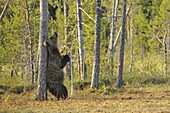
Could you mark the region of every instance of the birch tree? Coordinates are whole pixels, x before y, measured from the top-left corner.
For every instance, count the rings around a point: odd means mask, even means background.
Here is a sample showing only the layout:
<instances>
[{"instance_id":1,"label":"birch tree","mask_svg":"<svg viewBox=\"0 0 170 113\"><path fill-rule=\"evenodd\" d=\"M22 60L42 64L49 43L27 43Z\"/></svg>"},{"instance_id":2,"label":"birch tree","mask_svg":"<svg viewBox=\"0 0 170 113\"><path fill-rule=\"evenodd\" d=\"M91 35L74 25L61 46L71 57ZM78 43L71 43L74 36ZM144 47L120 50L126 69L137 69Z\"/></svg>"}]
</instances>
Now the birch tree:
<instances>
[{"instance_id":1,"label":"birch tree","mask_svg":"<svg viewBox=\"0 0 170 113\"><path fill-rule=\"evenodd\" d=\"M117 88L120 88L122 85L122 80L123 70L124 56L124 49L125 37L126 23L126 0L124 0L123 5L123 12L122 16L123 14L122 25L122 33L120 45L119 58L119 66L118 75L117 84Z\"/></svg>"},{"instance_id":2,"label":"birch tree","mask_svg":"<svg viewBox=\"0 0 170 113\"><path fill-rule=\"evenodd\" d=\"M79 53L80 57L79 55L80 61L80 65L79 63L80 67L80 71L81 77L82 82L84 82L85 74L85 69L84 71L85 67L85 49L84 45L85 47L84 43L83 32L82 23L82 19L81 4L81 0L77 0L77 21L78 25L77 23L78 28L78 32L79 46Z\"/></svg>"},{"instance_id":3,"label":"birch tree","mask_svg":"<svg viewBox=\"0 0 170 113\"><path fill-rule=\"evenodd\" d=\"M101 0L96 0L96 23L95 28L96 26L95 34L94 49L94 56L93 67L92 74L91 87L95 87L98 88L99 77L100 67L100 35L101 19L101 8L100 10L101 6Z\"/></svg>"},{"instance_id":4,"label":"birch tree","mask_svg":"<svg viewBox=\"0 0 170 113\"><path fill-rule=\"evenodd\" d=\"M167 42L167 31L165 29L165 32L163 40L164 54L164 75L167 75L168 65L168 59L167 61L168 57Z\"/></svg>"},{"instance_id":5,"label":"birch tree","mask_svg":"<svg viewBox=\"0 0 170 113\"><path fill-rule=\"evenodd\" d=\"M27 35L29 39L28 38L29 42L29 50L30 60L29 58L30 62L29 68L30 70L29 71L31 72L32 80L32 84L34 84L34 62L33 47L31 33L31 29L30 16L28 4L28 2L29 1L25 0L25 11L26 15L25 13L26 18L25 16L27 25L26 28L27 26Z\"/></svg>"},{"instance_id":6,"label":"birch tree","mask_svg":"<svg viewBox=\"0 0 170 113\"><path fill-rule=\"evenodd\" d=\"M115 29L115 14L116 4L116 0L114 0L112 10L112 17L113 15L112 20L111 27L110 40L111 45L110 43L109 45L109 52L108 50L109 56L109 61L111 61L111 75L113 75L113 68L114 54L114 43Z\"/></svg>"},{"instance_id":7,"label":"birch tree","mask_svg":"<svg viewBox=\"0 0 170 113\"><path fill-rule=\"evenodd\" d=\"M47 61L47 50L45 46L43 44L46 39L47 41L48 35L48 0L40 0L40 27L39 42L39 46L38 50L39 55L39 59L38 76L38 82L37 95L37 99L40 100L46 100L47 98L46 81L46 77Z\"/></svg>"},{"instance_id":8,"label":"birch tree","mask_svg":"<svg viewBox=\"0 0 170 113\"><path fill-rule=\"evenodd\" d=\"M74 66L73 59L72 59L71 59L70 63L71 61L71 96L75 95L74 94ZM72 53L72 49L71 52L70 57L72 58Z\"/></svg>"},{"instance_id":9,"label":"birch tree","mask_svg":"<svg viewBox=\"0 0 170 113\"><path fill-rule=\"evenodd\" d=\"M133 2L132 9L132 13L130 18L131 24L131 41L130 39L131 43L131 50L130 48L131 53L130 62L129 70L131 73L133 69L134 55L134 48L133 44L134 40L134 0Z\"/></svg>"},{"instance_id":10,"label":"birch tree","mask_svg":"<svg viewBox=\"0 0 170 113\"><path fill-rule=\"evenodd\" d=\"M110 38L108 50L108 55L112 55L112 58L110 59L113 59L114 49L114 39L116 27L117 11L118 9L119 0L117 1L118 0L113 0L112 14L112 19L111 28L110 32L111 30L110 37Z\"/></svg>"}]
</instances>

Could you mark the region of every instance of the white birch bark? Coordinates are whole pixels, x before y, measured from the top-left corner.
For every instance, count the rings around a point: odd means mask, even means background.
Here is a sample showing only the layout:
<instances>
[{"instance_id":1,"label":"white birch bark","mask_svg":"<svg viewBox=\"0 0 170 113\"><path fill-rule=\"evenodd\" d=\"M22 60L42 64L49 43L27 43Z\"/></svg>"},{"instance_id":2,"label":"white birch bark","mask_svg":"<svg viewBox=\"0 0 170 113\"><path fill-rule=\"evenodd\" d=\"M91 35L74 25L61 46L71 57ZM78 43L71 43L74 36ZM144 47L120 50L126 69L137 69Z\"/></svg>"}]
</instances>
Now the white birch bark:
<instances>
[{"instance_id":1,"label":"white birch bark","mask_svg":"<svg viewBox=\"0 0 170 113\"><path fill-rule=\"evenodd\" d=\"M163 39L164 53L164 75L167 75L168 65L168 59L167 61L168 57L167 42L167 31L165 30L164 38Z\"/></svg>"},{"instance_id":2,"label":"white birch bark","mask_svg":"<svg viewBox=\"0 0 170 113\"><path fill-rule=\"evenodd\" d=\"M38 76L38 82L37 95L37 99L40 100L46 100L47 98L46 82L46 78L47 64L47 49L43 44L46 39L47 41L48 35L48 0L40 0L40 26L39 43L39 47L38 52L39 50L39 59Z\"/></svg>"},{"instance_id":3,"label":"white birch bark","mask_svg":"<svg viewBox=\"0 0 170 113\"><path fill-rule=\"evenodd\" d=\"M132 8L132 12L130 20L131 22L131 41L130 39L131 43L131 51L130 49L131 53L130 62L129 70L131 73L133 69L134 55L134 48L133 44L134 36L134 4L133 2Z\"/></svg>"},{"instance_id":4,"label":"white birch bark","mask_svg":"<svg viewBox=\"0 0 170 113\"><path fill-rule=\"evenodd\" d=\"M72 58L72 51L71 54L70 58L71 56L71 62L70 60L71 64L71 96L75 95L74 94L74 66Z\"/></svg>"},{"instance_id":5,"label":"white birch bark","mask_svg":"<svg viewBox=\"0 0 170 113\"><path fill-rule=\"evenodd\" d=\"M27 33L29 40L29 49L30 59L29 57L30 60L29 65L30 63L29 68L30 69L29 72L31 73L32 79L32 84L34 84L34 77L35 79L34 74L34 62L33 47L31 35L31 31L30 16L29 11L28 2L29 1L25 0L25 5L26 9L25 7L26 12L25 10L26 15L27 29L28 35Z\"/></svg>"},{"instance_id":6,"label":"white birch bark","mask_svg":"<svg viewBox=\"0 0 170 113\"><path fill-rule=\"evenodd\" d=\"M112 44L109 44L109 51L108 52L109 56L109 60L108 61L110 62L111 66L111 76L113 76L113 71L114 67L113 69L114 65L114 62L113 64L114 58L114 43L115 29L116 25L115 27L115 20L116 16L115 18L116 6L116 0L114 0L112 10L112 17L113 15L112 20L111 28L110 39L110 43Z\"/></svg>"},{"instance_id":7,"label":"white birch bark","mask_svg":"<svg viewBox=\"0 0 170 113\"><path fill-rule=\"evenodd\" d=\"M78 28L78 34L79 44L79 48L80 62L80 70L81 78L82 82L84 82L85 76L85 69L84 71L85 67L85 47L83 35L82 20L81 4L81 0L77 0L77 20L78 26L77 24Z\"/></svg>"},{"instance_id":8,"label":"white birch bark","mask_svg":"<svg viewBox=\"0 0 170 113\"><path fill-rule=\"evenodd\" d=\"M112 17L113 15L112 20L111 29L110 38L108 52L109 57L111 55L112 55L112 59L113 59L114 51L114 41L116 26L116 21L115 21L117 17L117 13L118 5L117 0L114 0L112 10Z\"/></svg>"}]
</instances>

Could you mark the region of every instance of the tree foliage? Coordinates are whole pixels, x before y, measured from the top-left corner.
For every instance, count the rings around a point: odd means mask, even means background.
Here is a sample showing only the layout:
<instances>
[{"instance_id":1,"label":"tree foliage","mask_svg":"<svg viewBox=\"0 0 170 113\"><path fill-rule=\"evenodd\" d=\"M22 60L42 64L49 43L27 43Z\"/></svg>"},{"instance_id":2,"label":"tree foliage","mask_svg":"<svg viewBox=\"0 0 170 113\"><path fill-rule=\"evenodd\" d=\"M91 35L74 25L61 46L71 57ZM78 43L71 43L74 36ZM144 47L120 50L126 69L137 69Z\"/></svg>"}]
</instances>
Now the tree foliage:
<instances>
[{"instance_id":1,"label":"tree foliage","mask_svg":"<svg viewBox=\"0 0 170 113\"><path fill-rule=\"evenodd\" d=\"M142 64L151 59L156 58L158 64L160 64L160 67L156 66L154 68L160 71L160 75L163 74L163 50L164 52L163 42L166 31L167 33L167 38L166 43L170 50L170 35L169 28L170 20L169 22L170 14L170 0L134 0L134 25L130 29L134 28L134 69L131 75L140 75L142 70L138 71L139 67L138 63ZM0 76L8 77L13 76L20 76L26 81L31 82L30 65L31 64L30 59L31 56L29 52L30 48L29 39L27 35L26 21L27 21L25 10L26 9L24 1L18 0L11 0L7 9L0 23ZM75 0L66 0L66 2L69 6L69 16L67 17L64 16L64 6L62 0L49 0L49 23L48 25L49 31L48 35L50 36L56 31L58 31L59 39L59 46L62 54L72 51L72 55L74 64L74 70L75 78L77 82L81 80L78 71L78 44L77 29L76 4L77 4ZM110 64L108 61L109 56L106 55L108 48L110 36L110 32L112 19L112 8L113 0L106 1L102 1L101 12L101 20L100 57L100 75L99 82L104 82L102 81L109 80L113 84L115 84L117 76L118 70L118 55L117 51L119 47L119 45L115 48L114 67L114 74L110 77L110 70L111 72ZM89 82L92 74L92 70L95 34L95 0L89 0L87 1L82 1L82 16L83 34L85 45L86 54L86 58L85 62L86 64L87 76L86 80ZM28 0L29 11L30 15L31 35L31 39L33 42L33 54L34 58L33 60L35 67L36 67L38 45L39 25L40 18L39 9L39 0ZM128 34L131 30L126 27L124 66L124 71L125 75L128 75L128 67L130 64L130 38ZM120 5L118 8L118 15L116 25L115 37L117 36L122 20L122 12L123 10L122 5L123 1L120 1ZM0 0L0 13L1 13L7 1L5 0ZM72 47L72 49L67 48L67 43L68 45L67 39L64 39L65 35L71 40L69 43ZM127 16L127 23L132 14L131 9L130 12ZM69 26L69 33L65 34L64 30L64 29ZM127 0L127 8L132 1L131 0ZM65 17L67 20L67 24L64 24ZM168 74L170 74L170 70L168 70ZM36 73L36 68L34 70Z\"/></svg>"}]
</instances>

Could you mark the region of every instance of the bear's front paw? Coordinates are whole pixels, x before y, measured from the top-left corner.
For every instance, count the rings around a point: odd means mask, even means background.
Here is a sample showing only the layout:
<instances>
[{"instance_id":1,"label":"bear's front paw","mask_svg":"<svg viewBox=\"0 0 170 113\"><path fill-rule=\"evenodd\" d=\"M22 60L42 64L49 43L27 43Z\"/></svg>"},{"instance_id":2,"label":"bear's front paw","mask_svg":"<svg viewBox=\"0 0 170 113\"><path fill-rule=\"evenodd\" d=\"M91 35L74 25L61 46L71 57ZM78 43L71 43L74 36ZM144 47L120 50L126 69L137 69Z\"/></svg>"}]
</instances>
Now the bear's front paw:
<instances>
[{"instance_id":1,"label":"bear's front paw","mask_svg":"<svg viewBox=\"0 0 170 113\"><path fill-rule=\"evenodd\" d=\"M63 57L62 55L61 64L61 69L63 69L67 63L68 62L70 61L70 57L68 55L64 55Z\"/></svg>"}]
</instances>

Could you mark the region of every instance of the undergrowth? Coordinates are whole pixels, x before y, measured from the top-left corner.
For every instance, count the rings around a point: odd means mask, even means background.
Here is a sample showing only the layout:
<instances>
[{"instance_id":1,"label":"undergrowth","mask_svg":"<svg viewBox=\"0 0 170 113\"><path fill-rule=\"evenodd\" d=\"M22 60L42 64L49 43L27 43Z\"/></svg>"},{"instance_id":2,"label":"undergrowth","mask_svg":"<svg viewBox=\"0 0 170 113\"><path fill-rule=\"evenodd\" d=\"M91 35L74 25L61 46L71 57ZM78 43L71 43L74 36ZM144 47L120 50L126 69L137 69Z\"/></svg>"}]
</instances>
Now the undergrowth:
<instances>
[{"instance_id":1,"label":"undergrowth","mask_svg":"<svg viewBox=\"0 0 170 113\"><path fill-rule=\"evenodd\" d=\"M130 86L156 85L163 84L170 84L170 74L169 69L167 74L165 76L163 65L164 67L163 57L157 58L156 54L155 57L153 54L154 58L149 56L142 60L135 60L133 65L134 67L132 72L129 72L129 66L130 64L128 60L126 60L125 59L124 65L123 82L123 87ZM0 73L0 93L2 93L7 91L17 93L21 93L25 91L29 91L35 89L36 89L36 85L31 85L31 81L26 79L27 78L21 78L21 76L17 76L11 77ZM99 78L99 89L100 89L107 92L107 91L114 92L114 91L116 84L118 72L117 73L118 68L118 64L116 61L114 64L114 72L112 76L111 73L110 67L109 69L110 64L107 62L101 64L101 72ZM80 79L82 77L78 76L75 72L74 79L74 89L77 90L83 90L87 88L90 88L91 80L91 68L87 66L87 75L85 80L83 84ZM71 82L69 78L65 76L65 80L64 84L66 85L68 89L71 89ZM125 58L130 56L128 56L125 56Z\"/></svg>"}]
</instances>

